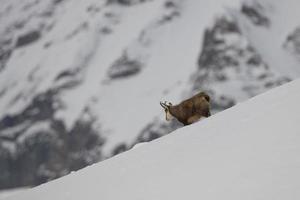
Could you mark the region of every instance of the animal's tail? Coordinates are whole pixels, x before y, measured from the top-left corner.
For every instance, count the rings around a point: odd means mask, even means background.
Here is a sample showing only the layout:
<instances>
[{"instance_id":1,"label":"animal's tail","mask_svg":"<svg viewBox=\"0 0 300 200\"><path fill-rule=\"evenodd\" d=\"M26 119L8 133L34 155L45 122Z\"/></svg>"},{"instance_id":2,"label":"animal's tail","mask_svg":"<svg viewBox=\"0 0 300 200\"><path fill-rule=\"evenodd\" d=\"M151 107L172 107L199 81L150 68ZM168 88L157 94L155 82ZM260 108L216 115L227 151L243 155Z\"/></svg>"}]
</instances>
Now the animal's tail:
<instances>
[{"instance_id":1,"label":"animal's tail","mask_svg":"<svg viewBox=\"0 0 300 200\"><path fill-rule=\"evenodd\" d=\"M203 97L207 100L206 101L210 102L210 98L209 95L204 92L200 92L198 95Z\"/></svg>"},{"instance_id":2,"label":"animal's tail","mask_svg":"<svg viewBox=\"0 0 300 200\"><path fill-rule=\"evenodd\" d=\"M210 102L210 98L205 92L204 94L204 98L209 102Z\"/></svg>"}]
</instances>

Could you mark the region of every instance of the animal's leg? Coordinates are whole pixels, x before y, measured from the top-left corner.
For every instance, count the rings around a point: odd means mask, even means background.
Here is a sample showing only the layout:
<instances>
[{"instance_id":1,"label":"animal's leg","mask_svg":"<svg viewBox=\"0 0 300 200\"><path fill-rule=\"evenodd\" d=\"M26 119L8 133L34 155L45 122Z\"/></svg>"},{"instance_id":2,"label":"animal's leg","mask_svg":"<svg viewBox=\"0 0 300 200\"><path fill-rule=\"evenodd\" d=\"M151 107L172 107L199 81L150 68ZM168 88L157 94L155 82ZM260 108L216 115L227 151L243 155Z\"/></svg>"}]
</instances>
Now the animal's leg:
<instances>
[{"instance_id":1,"label":"animal's leg","mask_svg":"<svg viewBox=\"0 0 300 200\"><path fill-rule=\"evenodd\" d=\"M210 111L208 109L207 116L205 117L210 117L211 115Z\"/></svg>"},{"instance_id":2,"label":"animal's leg","mask_svg":"<svg viewBox=\"0 0 300 200\"><path fill-rule=\"evenodd\" d=\"M187 123L190 124L194 123L200 120L201 118L201 116L197 115L195 115L193 116L189 118L188 117Z\"/></svg>"}]
</instances>

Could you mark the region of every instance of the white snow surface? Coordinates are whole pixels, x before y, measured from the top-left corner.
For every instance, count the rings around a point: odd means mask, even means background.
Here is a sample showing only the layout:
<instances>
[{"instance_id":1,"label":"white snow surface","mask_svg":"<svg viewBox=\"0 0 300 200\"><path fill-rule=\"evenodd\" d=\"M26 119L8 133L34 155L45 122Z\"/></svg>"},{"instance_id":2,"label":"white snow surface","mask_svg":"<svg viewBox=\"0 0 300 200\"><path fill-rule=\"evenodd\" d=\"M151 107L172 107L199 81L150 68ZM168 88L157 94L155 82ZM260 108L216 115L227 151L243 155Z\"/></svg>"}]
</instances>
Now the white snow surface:
<instances>
[{"instance_id":1,"label":"white snow surface","mask_svg":"<svg viewBox=\"0 0 300 200\"><path fill-rule=\"evenodd\" d=\"M28 189L29 188L17 188L13 189L10 189L2 191L0 191L0 199L6 198L10 196L15 195L18 193L22 192Z\"/></svg>"},{"instance_id":2,"label":"white snow surface","mask_svg":"<svg viewBox=\"0 0 300 200\"><path fill-rule=\"evenodd\" d=\"M103 199L108 200L124 199L137 200L160 200L205 199L210 200L223 199L238 200L242 199L257 200L296 200L300 198L300 156L300 126L299 122L300 80L296 80L239 104L200 122L177 130L166 136L97 164L93 165L64 177L5 199L10 200L36 200L40 199L51 200Z\"/></svg>"}]
</instances>

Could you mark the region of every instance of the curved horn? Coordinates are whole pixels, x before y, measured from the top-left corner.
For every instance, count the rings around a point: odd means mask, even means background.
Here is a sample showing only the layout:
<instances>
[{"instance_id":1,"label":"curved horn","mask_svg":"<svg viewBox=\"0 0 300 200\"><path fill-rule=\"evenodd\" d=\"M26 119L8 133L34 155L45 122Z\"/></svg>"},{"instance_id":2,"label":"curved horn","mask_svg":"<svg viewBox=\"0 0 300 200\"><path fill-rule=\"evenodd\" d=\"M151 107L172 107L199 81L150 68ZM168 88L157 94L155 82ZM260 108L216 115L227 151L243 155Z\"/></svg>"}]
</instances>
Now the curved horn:
<instances>
[{"instance_id":1,"label":"curved horn","mask_svg":"<svg viewBox=\"0 0 300 200\"><path fill-rule=\"evenodd\" d=\"M163 103L164 102L160 102L160 105L165 109L169 108L171 105L172 107L172 103L166 101Z\"/></svg>"},{"instance_id":2,"label":"curved horn","mask_svg":"<svg viewBox=\"0 0 300 200\"><path fill-rule=\"evenodd\" d=\"M160 104L165 110L167 107L166 103L164 103L160 102Z\"/></svg>"}]
</instances>

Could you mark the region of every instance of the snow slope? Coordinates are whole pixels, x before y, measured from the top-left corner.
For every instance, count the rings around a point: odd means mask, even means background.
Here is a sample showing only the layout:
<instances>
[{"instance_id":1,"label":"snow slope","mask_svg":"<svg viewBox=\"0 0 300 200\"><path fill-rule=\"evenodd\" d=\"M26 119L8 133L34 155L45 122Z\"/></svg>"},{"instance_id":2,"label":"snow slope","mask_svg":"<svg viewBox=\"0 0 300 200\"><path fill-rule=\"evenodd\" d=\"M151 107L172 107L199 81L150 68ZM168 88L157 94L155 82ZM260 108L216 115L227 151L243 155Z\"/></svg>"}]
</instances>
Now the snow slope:
<instances>
[{"instance_id":1,"label":"snow slope","mask_svg":"<svg viewBox=\"0 0 300 200\"><path fill-rule=\"evenodd\" d=\"M19 193L23 192L28 189L30 188L16 188L18 189L3 190L0 192L0 199L3 199L13 195L15 195Z\"/></svg>"},{"instance_id":2,"label":"snow slope","mask_svg":"<svg viewBox=\"0 0 300 200\"><path fill-rule=\"evenodd\" d=\"M277 200L286 199L300 199L300 160L299 155L300 151L299 118L300 108L297 104L300 100L300 80L296 80L258 96L227 110L195 124L179 129L171 134L102 162L86 168L70 175L32 189L26 192L7 198L8 200L61 199L104 199L108 200L123 199L141 200L166 199L180 200L185 199L252 199Z\"/></svg>"}]
</instances>

